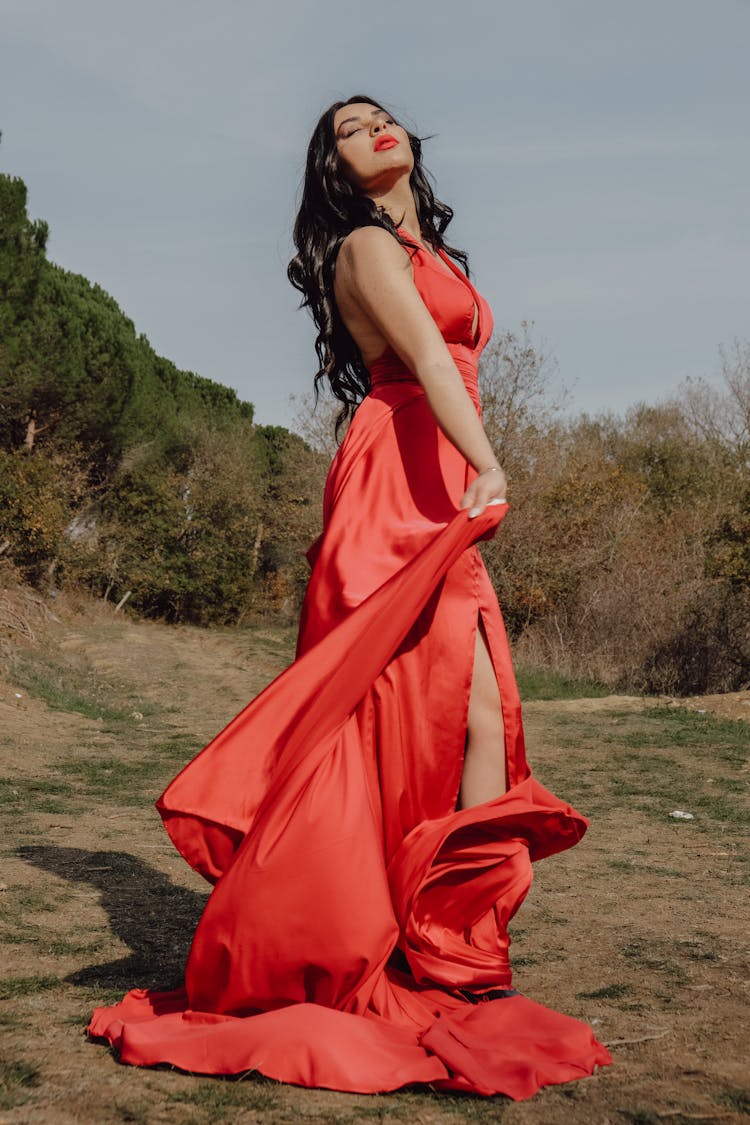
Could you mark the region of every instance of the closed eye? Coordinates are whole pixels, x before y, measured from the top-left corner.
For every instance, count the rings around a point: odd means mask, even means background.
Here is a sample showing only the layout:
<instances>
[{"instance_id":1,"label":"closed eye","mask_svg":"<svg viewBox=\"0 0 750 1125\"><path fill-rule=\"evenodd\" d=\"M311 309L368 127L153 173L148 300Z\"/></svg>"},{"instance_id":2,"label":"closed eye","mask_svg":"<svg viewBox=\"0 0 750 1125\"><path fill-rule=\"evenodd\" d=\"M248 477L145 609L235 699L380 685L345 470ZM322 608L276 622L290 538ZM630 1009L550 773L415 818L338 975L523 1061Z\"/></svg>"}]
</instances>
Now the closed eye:
<instances>
[{"instance_id":1,"label":"closed eye","mask_svg":"<svg viewBox=\"0 0 750 1125\"><path fill-rule=\"evenodd\" d=\"M342 139L347 139L361 130L362 126L361 125L357 125L342 135ZM396 125L397 123L394 119L384 114L383 118L385 123ZM373 115L376 117L380 117L381 113Z\"/></svg>"}]
</instances>

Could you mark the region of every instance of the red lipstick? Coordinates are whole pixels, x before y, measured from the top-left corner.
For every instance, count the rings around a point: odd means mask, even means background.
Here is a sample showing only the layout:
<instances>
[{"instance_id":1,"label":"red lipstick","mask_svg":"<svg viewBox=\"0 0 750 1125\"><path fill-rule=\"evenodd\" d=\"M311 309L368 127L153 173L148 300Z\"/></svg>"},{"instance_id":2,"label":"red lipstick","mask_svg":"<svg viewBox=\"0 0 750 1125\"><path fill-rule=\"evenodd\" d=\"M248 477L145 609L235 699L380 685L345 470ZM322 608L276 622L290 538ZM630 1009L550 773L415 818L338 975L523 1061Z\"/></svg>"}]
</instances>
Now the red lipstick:
<instances>
[{"instance_id":1,"label":"red lipstick","mask_svg":"<svg viewBox=\"0 0 750 1125\"><path fill-rule=\"evenodd\" d=\"M377 139L374 145L374 151L377 152L382 150L389 149L399 144L399 141L395 138L387 134L381 134Z\"/></svg>"}]
</instances>

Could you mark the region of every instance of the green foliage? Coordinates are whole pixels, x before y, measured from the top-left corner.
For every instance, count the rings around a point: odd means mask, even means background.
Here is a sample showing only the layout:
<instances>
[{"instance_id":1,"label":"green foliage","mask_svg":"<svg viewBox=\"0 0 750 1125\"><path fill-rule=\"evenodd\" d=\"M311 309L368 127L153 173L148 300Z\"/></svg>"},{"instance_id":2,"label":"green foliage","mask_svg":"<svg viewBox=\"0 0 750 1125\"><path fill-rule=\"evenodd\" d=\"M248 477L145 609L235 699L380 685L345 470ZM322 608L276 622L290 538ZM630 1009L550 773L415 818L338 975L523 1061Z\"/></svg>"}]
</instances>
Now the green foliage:
<instances>
[{"instance_id":1,"label":"green foliage","mask_svg":"<svg viewBox=\"0 0 750 1125\"><path fill-rule=\"evenodd\" d=\"M9 450L34 441L34 431L45 434L45 444L65 447L73 441L85 448L93 468L103 477L126 448L136 441L157 437L186 411L206 417L252 421L252 405L240 401L233 390L190 372L182 372L154 353L144 335L136 336L134 326L103 288L48 262L44 255L47 225L29 220L25 211L26 189L20 180L0 175L0 388L3 406L0 415L0 446Z\"/></svg>"},{"instance_id":2,"label":"green foliage","mask_svg":"<svg viewBox=\"0 0 750 1125\"><path fill-rule=\"evenodd\" d=\"M104 289L45 260L46 224L28 220L25 187L20 180L0 175L0 542L7 540L7 554L26 579L40 586L49 581L83 584L96 594L119 599L129 593L129 607L173 621L234 622L264 607L296 609L308 570L303 552L319 531L320 488L325 459L283 428L253 426L253 405L239 400L234 390L191 372L180 371L168 360L157 355Z\"/></svg>"},{"instance_id":3,"label":"green foliage","mask_svg":"<svg viewBox=\"0 0 750 1125\"><path fill-rule=\"evenodd\" d=\"M72 507L77 503L84 485L83 476L73 457L58 453L49 458L28 456L21 451L10 452L0 449L0 541L9 541L13 560L28 580L36 583L53 570L66 549L65 528L69 521Z\"/></svg>"},{"instance_id":4,"label":"green foliage","mask_svg":"<svg viewBox=\"0 0 750 1125\"><path fill-rule=\"evenodd\" d=\"M198 420L178 427L164 443L151 442L134 449L123 459L101 504L101 525L97 561L108 560L92 577L102 593L108 585L116 597L132 589L131 604L137 609L172 620L190 620L198 623L238 621L252 608L257 561L256 544L264 501L265 486L258 447L249 424L241 421L209 428Z\"/></svg>"}]
</instances>

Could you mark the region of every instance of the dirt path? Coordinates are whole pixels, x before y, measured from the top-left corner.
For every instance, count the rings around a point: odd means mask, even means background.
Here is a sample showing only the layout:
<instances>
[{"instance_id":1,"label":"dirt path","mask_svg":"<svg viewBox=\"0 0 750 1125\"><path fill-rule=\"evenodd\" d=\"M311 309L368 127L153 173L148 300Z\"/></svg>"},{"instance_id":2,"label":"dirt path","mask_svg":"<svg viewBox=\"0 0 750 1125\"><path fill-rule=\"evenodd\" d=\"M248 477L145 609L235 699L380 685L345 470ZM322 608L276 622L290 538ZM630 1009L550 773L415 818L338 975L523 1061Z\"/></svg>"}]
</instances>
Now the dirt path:
<instances>
[{"instance_id":1,"label":"dirt path","mask_svg":"<svg viewBox=\"0 0 750 1125\"><path fill-rule=\"evenodd\" d=\"M0 987L0 1123L186 1122L396 1121L434 1125L463 1120L549 1125L743 1120L750 1107L746 1076L747 947L746 786L750 725L733 721L750 713L750 694L678 702L624 697L527 703L525 710L531 763L541 781L591 817L590 831L578 848L538 865L534 888L512 925L515 985L532 998L590 1022L614 1053L616 1064L585 1081L545 1090L529 1102L439 1097L423 1091L368 1097L296 1089L262 1081L229 1082L191 1077L173 1071L128 1069L80 1034L93 1005L118 998L126 987L176 984L207 889L168 844L151 802L177 769L282 668L293 655L293 635L280 629L208 631L132 621L94 606L48 627L41 645L8 649L0 691L0 760L4 816L0 899L3 972ZM669 816L678 809L694 813L691 821Z\"/></svg>"}]
</instances>

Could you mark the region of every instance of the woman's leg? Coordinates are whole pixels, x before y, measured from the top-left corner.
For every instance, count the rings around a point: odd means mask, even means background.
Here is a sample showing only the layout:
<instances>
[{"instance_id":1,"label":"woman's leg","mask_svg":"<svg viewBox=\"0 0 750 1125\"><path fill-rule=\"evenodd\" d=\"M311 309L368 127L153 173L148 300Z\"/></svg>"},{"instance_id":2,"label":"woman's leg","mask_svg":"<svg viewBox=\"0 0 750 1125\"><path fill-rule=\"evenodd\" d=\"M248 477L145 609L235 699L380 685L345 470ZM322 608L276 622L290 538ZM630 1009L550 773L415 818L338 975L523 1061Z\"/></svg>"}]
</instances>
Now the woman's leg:
<instances>
[{"instance_id":1,"label":"woman's leg","mask_svg":"<svg viewBox=\"0 0 750 1125\"><path fill-rule=\"evenodd\" d=\"M472 681L469 703L465 753L458 808L468 808L495 798L506 791L506 762L504 729L499 688L488 649L483 623L479 613L477 623Z\"/></svg>"}]
</instances>

